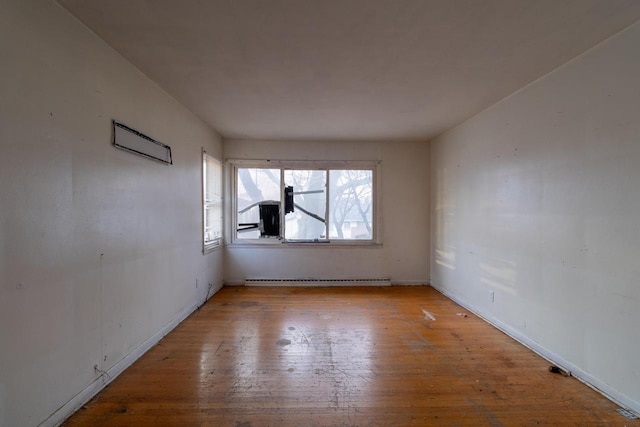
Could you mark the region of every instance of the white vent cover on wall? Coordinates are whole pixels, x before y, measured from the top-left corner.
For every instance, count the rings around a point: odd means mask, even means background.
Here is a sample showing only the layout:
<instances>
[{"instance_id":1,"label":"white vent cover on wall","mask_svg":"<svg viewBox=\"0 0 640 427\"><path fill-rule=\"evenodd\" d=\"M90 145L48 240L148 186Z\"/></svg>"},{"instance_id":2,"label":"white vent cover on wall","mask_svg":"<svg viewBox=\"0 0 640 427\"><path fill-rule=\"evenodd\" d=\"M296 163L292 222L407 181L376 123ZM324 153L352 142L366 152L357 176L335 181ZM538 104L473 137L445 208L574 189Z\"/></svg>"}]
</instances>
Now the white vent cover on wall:
<instances>
[{"instance_id":1,"label":"white vent cover on wall","mask_svg":"<svg viewBox=\"0 0 640 427\"><path fill-rule=\"evenodd\" d=\"M114 120L113 123L113 145L118 148L167 164L172 164L171 147L155 140L125 125Z\"/></svg>"}]
</instances>

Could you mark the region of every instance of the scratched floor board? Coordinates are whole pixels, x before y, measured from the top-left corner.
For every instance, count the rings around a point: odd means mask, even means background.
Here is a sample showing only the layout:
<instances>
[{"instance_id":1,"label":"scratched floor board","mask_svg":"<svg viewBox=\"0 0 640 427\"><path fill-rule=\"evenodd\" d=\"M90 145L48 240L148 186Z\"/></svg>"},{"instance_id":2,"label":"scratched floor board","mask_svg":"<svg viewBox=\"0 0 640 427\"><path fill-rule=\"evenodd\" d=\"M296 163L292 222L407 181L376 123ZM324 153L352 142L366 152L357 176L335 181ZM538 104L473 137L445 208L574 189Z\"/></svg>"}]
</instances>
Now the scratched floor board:
<instances>
[{"instance_id":1,"label":"scratched floor board","mask_svg":"<svg viewBox=\"0 0 640 427\"><path fill-rule=\"evenodd\" d=\"M640 420L629 421L616 412L617 406L575 379L550 373L544 360L429 287L337 288L225 287L67 421L65 426L398 426L482 426L589 425L640 426Z\"/></svg>"}]
</instances>

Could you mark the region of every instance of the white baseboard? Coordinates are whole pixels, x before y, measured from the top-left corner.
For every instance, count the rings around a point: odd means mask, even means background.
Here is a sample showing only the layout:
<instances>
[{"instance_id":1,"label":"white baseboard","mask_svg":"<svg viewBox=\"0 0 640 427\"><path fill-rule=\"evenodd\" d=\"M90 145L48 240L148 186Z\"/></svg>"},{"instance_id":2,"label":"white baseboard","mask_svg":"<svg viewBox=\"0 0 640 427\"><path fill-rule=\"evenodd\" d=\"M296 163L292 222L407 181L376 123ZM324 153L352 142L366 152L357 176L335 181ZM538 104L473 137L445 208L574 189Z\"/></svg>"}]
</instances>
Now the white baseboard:
<instances>
[{"instance_id":1,"label":"white baseboard","mask_svg":"<svg viewBox=\"0 0 640 427\"><path fill-rule=\"evenodd\" d=\"M168 323L157 332L126 355L102 375L77 394L70 400L58 409L39 425L43 427L53 427L61 424L74 413L97 394L118 376L178 325L199 307L202 303L197 303L179 312L177 316ZM211 290L208 298L210 299L217 291L221 289L222 285L218 285L216 288Z\"/></svg>"},{"instance_id":2,"label":"white baseboard","mask_svg":"<svg viewBox=\"0 0 640 427\"><path fill-rule=\"evenodd\" d=\"M479 311L469 303L458 296L430 281L430 286L447 297L492 325L548 361L553 364L558 366L591 388L597 391L610 400L622 407L634 413L635 415L640 416L640 403L619 392L607 384L589 374L579 367L540 345L525 335L492 316L486 314Z\"/></svg>"},{"instance_id":3,"label":"white baseboard","mask_svg":"<svg viewBox=\"0 0 640 427\"><path fill-rule=\"evenodd\" d=\"M342 282L343 283L333 283L329 284L325 283L321 283L317 284L313 283L312 284L306 283L298 283L295 285L302 286L337 286L343 285L353 286L358 285L363 286L388 286L389 283L370 283L364 282L356 284L350 284ZM391 280L390 283L391 286L430 286L428 281L411 280L395 281ZM239 281L225 281L224 286L228 287L241 286L249 286L243 279ZM261 284L264 286L283 286L282 282L277 283ZM286 286L294 286L290 283L287 283Z\"/></svg>"},{"instance_id":4,"label":"white baseboard","mask_svg":"<svg viewBox=\"0 0 640 427\"><path fill-rule=\"evenodd\" d=\"M321 278L247 278L245 281L245 286L281 286L285 287L290 286L316 287L339 286L390 286L391 282L389 278L339 278L335 279Z\"/></svg>"}]
</instances>

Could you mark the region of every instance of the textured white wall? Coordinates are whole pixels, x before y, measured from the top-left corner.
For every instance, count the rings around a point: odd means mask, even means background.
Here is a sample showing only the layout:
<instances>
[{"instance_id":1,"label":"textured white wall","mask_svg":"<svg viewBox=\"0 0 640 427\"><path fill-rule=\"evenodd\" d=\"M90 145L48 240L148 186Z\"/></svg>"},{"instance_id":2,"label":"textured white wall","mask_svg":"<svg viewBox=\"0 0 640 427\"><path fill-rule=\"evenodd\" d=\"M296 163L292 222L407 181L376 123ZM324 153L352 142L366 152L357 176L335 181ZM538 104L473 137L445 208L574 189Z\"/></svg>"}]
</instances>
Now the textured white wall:
<instances>
[{"instance_id":1,"label":"textured white wall","mask_svg":"<svg viewBox=\"0 0 640 427\"><path fill-rule=\"evenodd\" d=\"M220 287L222 279L222 251L201 254L201 146L221 156L221 138L52 1L3 1L0 17L0 146L0 426L37 426L76 395L100 380L93 365L105 371L205 298L208 282ZM172 146L175 165L166 166L111 147L111 121L113 117Z\"/></svg>"},{"instance_id":2,"label":"textured white wall","mask_svg":"<svg viewBox=\"0 0 640 427\"><path fill-rule=\"evenodd\" d=\"M640 55L640 25L635 25L436 139L432 144L432 247L431 284L468 305L552 357L559 360L624 403L640 411L640 337L639 333L640 273L640 119ZM490 292L495 292L495 302L491 302Z\"/></svg>"},{"instance_id":3,"label":"textured white wall","mask_svg":"<svg viewBox=\"0 0 640 427\"><path fill-rule=\"evenodd\" d=\"M381 247L351 247L339 248L322 245L316 246L276 247L231 245L225 248L225 283L242 283L245 278L261 277L268 278L289 278L293 277L330 278L390 277L393 283L406 284L428 283L429 273L428 253L429 245L429 145L422 142L300 142L225 140L224 156L228 159L338 160L381 160L378 179L381 222Z\"/></svg>"}]
</instances>

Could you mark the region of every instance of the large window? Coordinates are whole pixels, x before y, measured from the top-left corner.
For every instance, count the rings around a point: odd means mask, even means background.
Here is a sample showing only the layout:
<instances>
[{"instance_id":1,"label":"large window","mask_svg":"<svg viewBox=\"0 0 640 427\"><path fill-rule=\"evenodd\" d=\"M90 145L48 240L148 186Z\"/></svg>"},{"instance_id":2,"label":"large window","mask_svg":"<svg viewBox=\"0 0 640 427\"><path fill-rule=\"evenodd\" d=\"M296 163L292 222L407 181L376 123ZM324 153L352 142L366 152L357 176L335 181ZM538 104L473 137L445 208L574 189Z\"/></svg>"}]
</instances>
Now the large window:
<instances>
[{"instance_id":1,"label":"large window","mask_svg":"<svg viewBox=\"0 0 640 427\"><path fill-rule=\"evenodd\" d=\"M223 207L222 184L222 166L221 162L203 151L203 167L202 171L203 181L203 251L205 252L221 245L223 240Z\"/></svg>"},{"instance_id":2,"label":"large window","mask_svg":"<svg viewBox=\"0 0 640 427\"><path fill-rule=\"evenodd\" d=\"M304 164L279 161L278 167L274 167L274 162L254 163L239 162L234 164L235 196L235 241L259 240L263 242L271 241L300 242L373 242L375 237L374 187L375 181L375 164L350 162L338 166L332 165L327 166L316 163Z\"/></svg>"}]
</instances>

